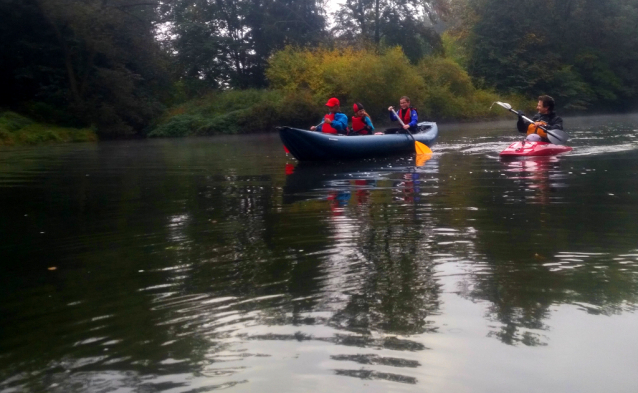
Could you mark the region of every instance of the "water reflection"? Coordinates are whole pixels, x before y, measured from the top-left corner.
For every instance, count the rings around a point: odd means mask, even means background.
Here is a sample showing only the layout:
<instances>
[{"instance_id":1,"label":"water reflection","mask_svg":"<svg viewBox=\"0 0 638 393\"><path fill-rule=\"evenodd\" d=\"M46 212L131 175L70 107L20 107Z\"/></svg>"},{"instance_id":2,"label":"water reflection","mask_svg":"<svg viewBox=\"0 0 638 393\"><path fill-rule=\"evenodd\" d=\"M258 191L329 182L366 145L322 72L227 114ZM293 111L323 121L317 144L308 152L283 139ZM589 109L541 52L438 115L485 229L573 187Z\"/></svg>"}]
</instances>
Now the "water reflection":
<instances>
[{"instance_id":1,"label":"water reflection","mask_svg":"<svg viewBox=\"0 0 638 393\"><path fill-rule=\"evenodd\" d=\"M519 159L500 160L504 167L504 172L508 179L514 180L518 187L514 190L507 191L505 195L506 199L509 203L536 203L546 205L552 203L557 203L561 201L562 197L556 194L558 189L568 186L564 181L566 174L561 168L561 157L553 156L546 156L544 157L530 157Z\"/></svg>"},{"instance_id":2,"label":"water reflection","mask_svg":"<svg viewBox=\"0 0 638 393\"><path fill-rule=\"evenodd\" d=\"M563 307L593 318L621 316L615 326L630 327L638 299L638 252L635 245L638 223L635 182L638 165L632 155L597 160L584 157L505 163L488 156L448 151L415 168L411 157L353 163L293 165L283 157L264 158L264 144L242 139L225 144L154 142L70 152L30 163L22 173L13 166L5 176L0 170L0 203L11 208L0 218L1 264L6 274L0 276L0 392L137 391L203 392L218 389L277 391L317 390L356 391L365 383L378 390L494 390L494 385L478 383L484 375L497 376L513 391L527 380L521 377L509 382L499 367L519 366L535 377L559 375L526 360L531 354L520 349L534 345L547 362L572 355L556 337L557 316L567 317L571 337L605 346L615 334L587 335ZM597 365L594 353L573 358L575 365ZM612 365L620 371L633 359L631 353ZM632 374L621 372L615 380L627 382ZM458 386L459 372L468 380ZM271 150L281 152L279 142Z\"/></svg>"}]
</instances>

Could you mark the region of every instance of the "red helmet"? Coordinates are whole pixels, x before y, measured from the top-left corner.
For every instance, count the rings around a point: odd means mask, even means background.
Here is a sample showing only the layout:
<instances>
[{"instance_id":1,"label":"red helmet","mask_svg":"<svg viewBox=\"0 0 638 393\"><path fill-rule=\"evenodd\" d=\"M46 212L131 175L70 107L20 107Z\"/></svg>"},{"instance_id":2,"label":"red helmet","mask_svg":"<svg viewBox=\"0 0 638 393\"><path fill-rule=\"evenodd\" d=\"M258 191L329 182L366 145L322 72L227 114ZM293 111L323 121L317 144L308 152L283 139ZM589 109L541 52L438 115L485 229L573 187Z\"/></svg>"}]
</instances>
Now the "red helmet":
<instances>
[{"instance_id":1,"label":"red helmet","mask_svg":"<svg viewBox=\"0 0 638 393\"><path fill-rule=\"evenodd\" d=\"M325 106L332 107L336 106L340 106L340 101L336 98L332 97L334 98L330 98L325 105Z\"/></svg>"}]
</instances>

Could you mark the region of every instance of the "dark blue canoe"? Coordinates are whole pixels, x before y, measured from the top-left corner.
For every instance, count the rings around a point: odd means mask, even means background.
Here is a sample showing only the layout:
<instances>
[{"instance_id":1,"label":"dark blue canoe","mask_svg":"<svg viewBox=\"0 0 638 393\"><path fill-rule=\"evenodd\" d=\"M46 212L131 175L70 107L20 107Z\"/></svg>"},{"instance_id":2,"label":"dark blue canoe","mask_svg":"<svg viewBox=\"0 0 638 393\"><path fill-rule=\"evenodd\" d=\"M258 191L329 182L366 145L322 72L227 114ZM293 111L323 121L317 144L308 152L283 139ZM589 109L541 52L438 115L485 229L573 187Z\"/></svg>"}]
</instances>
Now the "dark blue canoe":
<instances>
[{"instance_id":1,"label":"dark blue canoe","mask_svg":"<svg viewBox=\"0 0 638 393\"><path fill-rule=\"evenodd\" d=\"M360 136L348 136L309 131L290 127L281 127L279 131L282 142L295 158L301 161L311 161L370 158L413 153L415 152L414 141L408 134L391 134ZM413 134L416 140L429 146L433 145L438 135L438 128L435 122L423 122L418 124L419 132Z\"/></svg>"}]
</instances>

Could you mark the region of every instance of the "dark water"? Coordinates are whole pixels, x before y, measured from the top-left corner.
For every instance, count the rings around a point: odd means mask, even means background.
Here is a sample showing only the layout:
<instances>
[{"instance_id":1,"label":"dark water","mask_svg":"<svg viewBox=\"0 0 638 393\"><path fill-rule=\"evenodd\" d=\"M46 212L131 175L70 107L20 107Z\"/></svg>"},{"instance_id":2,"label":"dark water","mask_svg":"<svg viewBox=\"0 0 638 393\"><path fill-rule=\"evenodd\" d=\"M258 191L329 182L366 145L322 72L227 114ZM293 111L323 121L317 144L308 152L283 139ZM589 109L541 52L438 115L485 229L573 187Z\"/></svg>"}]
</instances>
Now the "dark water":
<instances>
[{"instance_id":1,"label":"dark water","mask_svg":"<svg viewBox=\"0 0 638 393\"><path fill-rule=\"evenodd\" d=\"M277 136L123 142L0 150L0 392L207 392L225 388L237 392L361 391L458 392L636 392L638 382L638 117L569 118L574 153L556 158L501 162L497 153L516 139L512 122L441 127L441 137L433 159L416 169L411 157L317 165L300 165L285 156Z\"/></svg>"}]
</instances>

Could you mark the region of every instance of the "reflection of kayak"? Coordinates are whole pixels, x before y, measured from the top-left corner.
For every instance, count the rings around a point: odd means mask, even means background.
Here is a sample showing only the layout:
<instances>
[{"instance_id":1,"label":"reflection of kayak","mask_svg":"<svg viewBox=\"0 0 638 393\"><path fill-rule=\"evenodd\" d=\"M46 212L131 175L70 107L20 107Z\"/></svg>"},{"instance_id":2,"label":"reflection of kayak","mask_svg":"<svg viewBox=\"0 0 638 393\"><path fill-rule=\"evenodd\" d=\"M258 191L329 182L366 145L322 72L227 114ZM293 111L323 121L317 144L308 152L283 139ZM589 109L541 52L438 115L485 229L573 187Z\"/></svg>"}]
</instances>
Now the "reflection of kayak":
<instances>
[{"instance_id":1,"label":"reflection of kayak","mask_svg":"<svg viewBox=\"0 0 638 393\"><path fill-rule=\"evenodd\" d=\"M408 134L392 134L361 136L347 136L308 131L289 127L282 127L279 132L283 143L296 158L301 161L320 160L347 159L368 158L411 153L415 151L414 142ZM420 132L413 134L416 140L430 146L434 143L438 134L438 128L435 122L423 122L419 124Z\"/></svg>"},{"instance_id":2,"label":"reflection of kayak","mask_svg":"<svg viewBox=\"0 0 638 393\"><path fill-rule=\"evenodd\" d=\"M286 182L283 188L283 203L287 204L299 201L313 199L317 199L317 195L311 196L307 194L311 193L325 195L327 192L336 190L351 189L351 180L364 181L368 187L374 178L371 174L383 167L388 165L388 161L384 160L373 162L363 161L350 163L346 165L335 163L301 162L286 177ZM363 183L358 185L355 183L353 186L363 187Z\"/></svg>"},{"instance_id":3,"label":"reflection of kayak","mask_svg":"<svg viewBox=\"0 0 638 393\"><path fill-rule=\"evenodd\" d=\"M505 157L532 156L551 156L571 151L573 148L566 146L556 145L546 142L530 142L527 141L523 142L517 142L512 144L500 153L500 156Z\"/></svg>"}]
</instances>

